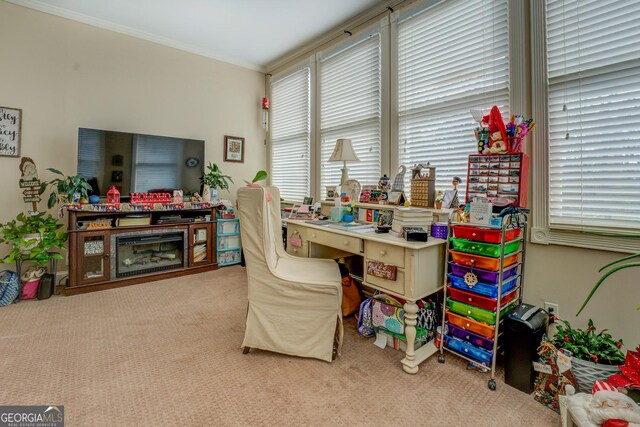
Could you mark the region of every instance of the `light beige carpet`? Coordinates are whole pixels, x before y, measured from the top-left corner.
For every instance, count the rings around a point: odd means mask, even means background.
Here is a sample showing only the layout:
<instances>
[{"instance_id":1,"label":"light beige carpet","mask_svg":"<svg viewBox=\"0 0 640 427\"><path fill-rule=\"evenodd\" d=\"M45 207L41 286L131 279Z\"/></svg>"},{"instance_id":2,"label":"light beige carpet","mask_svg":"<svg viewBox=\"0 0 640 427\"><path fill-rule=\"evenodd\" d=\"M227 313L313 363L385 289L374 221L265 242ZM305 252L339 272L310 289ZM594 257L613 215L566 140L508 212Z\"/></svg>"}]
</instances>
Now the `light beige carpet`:
<instances>
[{"instance_id":1,"label":"light beige carpet","mask_svg":"<svg viewBox=\"0 0 640 427\"><path fill-rule=\"evenodd\" d=\"M523 426L559 425L558 415L499 380L497 392L487 389L488 374L465 370L464 362L450 355L444 365L437 363L435 355L423 364L416 376L405 375L399 364L404 354L389 348L381 350L373 346L372 340L357 336L353 320L346 321L345 341L342 357L333 363L284 356L256 350L245 356L241 351L246 305L246 276L243 267L236 266L209 273L69 297L55 297L42 301L26 301L0 309L0 404L45 405L64 405L68 426L143 426L324 425Z\"/></svg>"}]
</instances>

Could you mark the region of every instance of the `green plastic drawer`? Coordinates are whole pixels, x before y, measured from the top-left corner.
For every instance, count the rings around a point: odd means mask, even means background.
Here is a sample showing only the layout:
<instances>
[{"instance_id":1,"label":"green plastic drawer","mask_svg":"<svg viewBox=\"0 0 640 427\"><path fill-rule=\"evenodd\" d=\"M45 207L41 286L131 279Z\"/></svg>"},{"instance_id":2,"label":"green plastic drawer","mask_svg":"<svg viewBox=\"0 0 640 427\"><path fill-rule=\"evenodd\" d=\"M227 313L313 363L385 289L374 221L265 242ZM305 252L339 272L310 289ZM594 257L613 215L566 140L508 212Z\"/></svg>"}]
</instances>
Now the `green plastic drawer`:
<instances>
[{"instance_id":1,"label":"green plastic drawer","mask_svg":"<svg viewBox=\"0 0 640 427\"><path fill-rule=\"evenodd\" d=\"M491 325L495 325L496 316L495 312L483 309L467 304L456 301L450 298L447 298L447 304L450 311L460 315L469 317L475 320ZM505 314L515 307L517 301L503 308L500 315L502 319Z\"/></svg>"},{"instance_id":2,"label":"green plastic drawer","mask_svg":"<svg viewBox=\"0 0 640 427\"><path fill-rule=\"evenodd\" d=\"M451 243L454 250L479 255L493 257L500 257L500 245L496 244L473 241L459 238L452 238ZM520 240L515 240L505 244L505 255L517 251L520 245Z\"/></svg>"}]
</instances>

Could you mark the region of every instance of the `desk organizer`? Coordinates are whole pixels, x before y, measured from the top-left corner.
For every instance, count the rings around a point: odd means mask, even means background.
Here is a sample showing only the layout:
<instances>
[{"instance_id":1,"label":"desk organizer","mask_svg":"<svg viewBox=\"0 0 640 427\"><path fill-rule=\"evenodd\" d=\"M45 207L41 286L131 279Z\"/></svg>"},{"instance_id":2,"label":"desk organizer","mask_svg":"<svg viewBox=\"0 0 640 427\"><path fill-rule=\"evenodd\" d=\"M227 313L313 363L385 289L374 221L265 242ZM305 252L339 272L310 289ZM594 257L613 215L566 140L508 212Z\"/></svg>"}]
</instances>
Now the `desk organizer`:
<instances>
[{"instance_id":1,"label":"desk organizer","mask_svg":"<svg viewBox=\"0 0 640 427\"><path fill-rule=\"evenodd\" d=\"M495 373L496 359L501 350L500 333L502 321L506 314L521 303L523 296L523 284L525 257L526 253L527 217L525 213L518 211L503 217L500 226L480 226L449 222L447 241L444 297L445 301L441 329L444 333L439 345L439 363L445 363L444 351L450 352L487 371L491 371L487 386L492 390L496 389Z\"/></svg>"}]
</instances>

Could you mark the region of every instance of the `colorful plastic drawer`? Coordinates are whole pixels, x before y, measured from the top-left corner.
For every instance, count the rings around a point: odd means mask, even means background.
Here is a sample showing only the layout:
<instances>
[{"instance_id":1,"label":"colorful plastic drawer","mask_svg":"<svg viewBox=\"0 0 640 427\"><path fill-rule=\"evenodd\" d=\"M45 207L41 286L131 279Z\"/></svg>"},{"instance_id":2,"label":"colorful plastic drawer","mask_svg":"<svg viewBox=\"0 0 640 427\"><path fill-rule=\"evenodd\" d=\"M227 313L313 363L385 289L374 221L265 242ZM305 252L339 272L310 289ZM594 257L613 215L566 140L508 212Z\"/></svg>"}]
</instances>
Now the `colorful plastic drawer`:
<instances>
[{"instance_id":1,"label":"colorful plastic drawer","mask_svg":"<svg viewBox=\"0 0 640 427\"><path fill-rule=\"evenodd\" d=\"M450 250L452 257L452 261L456 263L477 268L497 271L500 267L500 258L494 258L454 251ZM516 263L518 259L518 253L504 258L504 267L510 266Z\"/></svg>"},{"instance_id":2,"label":"colorful plastic drawer","mask_svg":"<svg viewBox=\"0 0 640 427\"><path fill-rule=\"evenodd\" d=\"M476 347L469 343L448 335L445 335L445 345L456 352L466 356L487 366L491 364L492 357L492 353L482 349Z\"/></svg>"},{"instance_id":3,"label":"colorful plastic drawer","mask_svg":"<svg viewBox=\"0 0 640 427\"><path fill-rule=\"evenodd\" d=\"M477 241L492 243L501 243L501 230L497 229L485 229L478 227L466 225L456 225L452 227L454 236L454 237ZM520 228L510 229L505 231L505 240L510 241L519 237L520 233Z\"/></svg>"},{"instance_id":4,"label":"colorful plastic drawer","mask_svg":"<svg viewBox=\"0 0 640 427\"><path fill-rule=\"evenodd\" d=\"M500 244L487 243L457 238L452 238L451 243L453 250L460 251L480 255L492 257L500 257ZM521 242L517 240L505 244L504 249L504 254L506 255L518 250Z\"/></svg>"},{"instance_id":5,"label":"colorful plastic drawer","mask_svg":"<svg viewBox=\"0 0 640 427\"><path fill-rule=\"evenodd\" d=\"M458 264L451 262L449 264L451 273L457 276L464 277L466 273L473 272L476 276L479 282L490 284L497 284L499 281L499 271L486 270ZM517 264L503 270L503 282L517 274Z\"/></svg>"},{"instance_id":6,"label":"colorful plastic drawer","mask_svg":"<svg viewBox=\"0 0 640 427\"><path fill-rule=\"evenodd\" d=\"M495 311L497 307L497 298L489 298L475 294L476 293L461 290L451 287L449 287L447 291L453 300L478 307L487 310ZM511 302L517 297L517 291L514 289L507 294L502 296L502 306Z\"/></svg>"},{"instance_id":7,"label":"colorful plastic drawer","mask_svg":"<svg viewBox=\"0 0 640 427\"><path fill-rule=\"evenodd\" d=\"M448 334L457 338L468 342L478 347L483 348L490 351L493 351L493 347L494 341L486 338L473 332L464 329L449 323L447 326Z\"/></svg>"},{"instance_id":8,"label":"colorful plastic drawer","mask_svg":"<svg viewBox=\"0 0 640 427\"><path fill-rule=\"evenodd\" d=\"M447 317L449 323L467 330L478 334L489 339L493 339L494 335L495 329L494 327L454 313L449 311L446 311Z\"/></svg>"},{"instance_id":9,"label":"colorful plastic drawer","mask_svg":"<svg viewBox=\"0 0 640 427\"><path fill-rule=\"evenodd\" d=\"M475 320L492 325L494 325L496 320L496 312L487 310L481 308L454 300L450 298L447 298L447 305L450 311L461 315L470 317ZM503 318L505 314L513 309L517 302L514 302L503 308L500 313L500 317Z\"/></svg>"},{"instance_id":10,"label":"colorful plastic drawer","mask_svg":"<svg viewBox=\"0 0 640 427\"><path fill-rule=\"evenodd\" d=\"M490 298L497 298L498 294L498 284L490 284L479 282L472 286L468 285L464 280L464 278L449 274L450 283L452 287L466 291L475 293ZM503 282L502 291L504 295L508 293L517 285L517 276L511 279Z\"/></svg>"}]
</instances>

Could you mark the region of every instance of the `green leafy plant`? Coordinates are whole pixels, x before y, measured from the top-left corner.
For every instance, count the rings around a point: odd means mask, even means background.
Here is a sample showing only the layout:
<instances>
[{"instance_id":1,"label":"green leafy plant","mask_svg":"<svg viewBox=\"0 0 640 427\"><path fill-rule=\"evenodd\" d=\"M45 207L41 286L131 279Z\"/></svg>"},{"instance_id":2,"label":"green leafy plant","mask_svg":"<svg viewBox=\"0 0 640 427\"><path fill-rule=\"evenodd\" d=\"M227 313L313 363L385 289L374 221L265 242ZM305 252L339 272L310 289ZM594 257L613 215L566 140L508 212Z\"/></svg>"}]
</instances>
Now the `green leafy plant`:
<instances>
[{"instance_id":1,"label":"green leafy plant","mask_svg":"<svg viewBox=\"0 0 640 427\"><path fill-rule=\"evenodd\" d=\"M597 333L593 321L589 318L587 330L573 329L568 321L561 321L565 326L558 325L553 340L554 345L558 348L562 348L571 352L572 356L582 360L609 365L621 365L624 361L624 355L621 349L623 342L622 340L615 340L605 329Z\"/></svg>"},{"instance_id":2,"label":"green leafy plant","mask_svg":"<svg viewBox=\"0 0 640 427\"><path fill-rule=\"evenodd\" d=\"M264 181L264 180L268 179L269 175L267 174L269 173L264 170L259 170L251 182L244 180L246 184L254 184L260 181Z\"/></svg>"},{"instance_id":3,"label":"green leafy plant","mask_svg":"<svg viewBox=\"0 0 640 427\"><path fill-rule=\"evenodd\" d=\"M88 192L92 190L92 187L84 177L79 175L66 176L59 170L52 168L47 168L47 170L57 175L61 176L61 178L56 178L50 181L46 181L42 182L38 193L41 195L46 191L47 186L50 186L52 191L48 199L47 205L51 209L57 202L73 200L75 193L79 193L82 198L88 198Z\"/></svg>"},{"instance_id":4,"label":"green leafy plant","mask_svg":"<svg viewBox=\"0 0 640 427\"><path fill-rule=\"evenodd\" d=\"M599 269L599 273L605 271L598 281L596 283L581 306L576 316L580 314L584 309L600 286L612 275L617 272L626 269L636 267L640 267L640 262L626 262L636 258L640 258L640 252L632 255L626 256L607 264ZM600 233L592 232L588 234L593 234L611 237L638 238L640 234L630 234L608 233ZM640 305L635 309L640 310Z\"/></svg>"},{"instance_id":5,"label":"green leafy plant","mask_svg":"<svg viewBox=\"0 0 640 427\"><path fill-rule=\"evenodd\" d=\"M5 243L11 246L10 252L0 262L7 263L13 263L19 260L33 262L39 266L43 266L51 259L64 259L60 254L52 251L57 249L61 250L65 249L65 243L67 239L67 233L63 230L63 225L58 223L56 219L49 214L41 212L35 215L28 216L23 213L18 214L16 218L4 224L0 224L0 243Z\"/></svg>"},{"instance_id":6,"label":"green leafy plant","mask_svg":"<svg viewBox=\"0 0 640 427\"><path fill-rule=\"evenodd\" d=\"M231 177L223 174L217 164L209 162L207 167L207 171L201 179L202 183L212 188L216 189L224 190L228 190L229 186L229 182L234 183Z\"/></svg>"}]
</instances>

